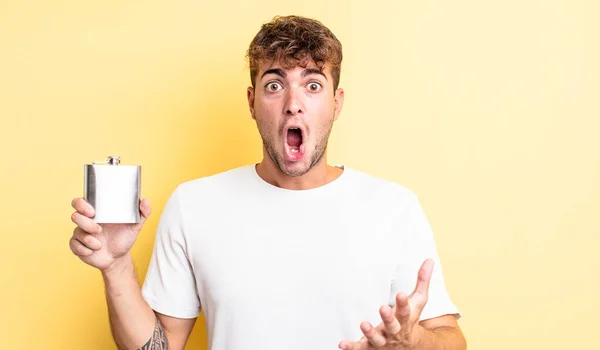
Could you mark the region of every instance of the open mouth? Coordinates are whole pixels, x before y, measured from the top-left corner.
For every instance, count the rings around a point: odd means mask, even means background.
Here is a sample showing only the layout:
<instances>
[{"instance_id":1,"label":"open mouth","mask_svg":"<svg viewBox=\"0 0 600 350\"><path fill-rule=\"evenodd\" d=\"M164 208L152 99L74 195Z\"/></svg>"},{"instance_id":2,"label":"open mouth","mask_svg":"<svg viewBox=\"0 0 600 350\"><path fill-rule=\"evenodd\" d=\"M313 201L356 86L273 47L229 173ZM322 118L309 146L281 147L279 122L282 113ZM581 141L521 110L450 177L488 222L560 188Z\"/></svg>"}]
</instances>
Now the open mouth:
<instances>
[{"instance_id":1,"label":"open mouth","mask_svg":"<svg viewBox=\"0 0 600 350\"><path fill-rule=\"evenodd\" d=\"M285 150L288 160L292 161L296 161L302 158L305 149L303 141L304 136L301 128L295 127L291 127L287 129L286 135Z\"/></svg>"}]
</instances>

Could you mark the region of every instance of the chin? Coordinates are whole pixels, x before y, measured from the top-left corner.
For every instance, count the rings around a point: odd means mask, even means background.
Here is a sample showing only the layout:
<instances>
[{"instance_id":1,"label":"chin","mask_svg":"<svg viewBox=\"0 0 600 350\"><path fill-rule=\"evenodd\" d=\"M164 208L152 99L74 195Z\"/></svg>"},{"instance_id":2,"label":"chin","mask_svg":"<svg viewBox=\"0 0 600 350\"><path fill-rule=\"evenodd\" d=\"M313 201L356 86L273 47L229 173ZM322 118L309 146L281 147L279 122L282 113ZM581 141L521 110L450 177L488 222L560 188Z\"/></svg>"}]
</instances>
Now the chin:
<instances>
[{"instance_id":1,"label":"chin","mask_svg":"<svg viewBox=\"0 0 600 350\"><path fill-rule=\"evenodd\" d=\"M287 176L294 177L302 176L312 169L316 164L314 161L314 152L302 152L302 155L291 156L288 150L284 145L280 151L276 151L269 143L266 143L266 152L274 166Z\"/></svg>"},{"instance_id":2,"label":"chin","mask_svg":"<svg viewBox=\"0 0 600 350\"><path fill-rule=\"evenodd\" d=\"M301 162L288 162L284 161L282 165L281 162L279 168L285 175L293 177L301 176L307 173L310 169L310 165L303 161Z\"/></svg>"}]
</instances>

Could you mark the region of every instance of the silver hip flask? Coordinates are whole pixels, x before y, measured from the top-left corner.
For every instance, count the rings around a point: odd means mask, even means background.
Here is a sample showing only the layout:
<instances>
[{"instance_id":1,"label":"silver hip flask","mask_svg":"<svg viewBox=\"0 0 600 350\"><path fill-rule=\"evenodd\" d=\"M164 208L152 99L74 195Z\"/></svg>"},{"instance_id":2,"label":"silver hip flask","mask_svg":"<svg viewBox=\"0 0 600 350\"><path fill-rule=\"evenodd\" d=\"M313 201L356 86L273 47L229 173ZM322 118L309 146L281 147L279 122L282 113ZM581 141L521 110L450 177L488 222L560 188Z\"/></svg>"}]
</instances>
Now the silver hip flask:
<instances>
[{"instance_id":1,"label":"silver hip flask","mask_svg":"<svg viewBox=\"0 0 600 350\"><path fill-rule=\"evenodd\" d=\"M91 164L86 164L84 168L84 198L95 210L95 217L92 219L97 223L140 223L140 212L139 208L141 192L141 166L131 165L120 165L120 157L116 156L110 156L106 162L95 162Z\"/></svg>"}]
</instances>

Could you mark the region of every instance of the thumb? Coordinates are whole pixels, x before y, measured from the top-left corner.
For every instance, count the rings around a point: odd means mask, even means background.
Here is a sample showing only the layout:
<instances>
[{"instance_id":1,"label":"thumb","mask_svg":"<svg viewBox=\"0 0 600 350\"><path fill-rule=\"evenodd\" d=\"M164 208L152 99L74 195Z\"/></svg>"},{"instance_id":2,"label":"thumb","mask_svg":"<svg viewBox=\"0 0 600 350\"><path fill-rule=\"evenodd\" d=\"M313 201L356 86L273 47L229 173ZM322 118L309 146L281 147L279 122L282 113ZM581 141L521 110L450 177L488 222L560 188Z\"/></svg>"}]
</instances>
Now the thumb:
<instances>
[{"instance_id":1,"label":"thumb","mask_svg":"<svg viewBox=\"0 0 600 350\"><path fill-rule=\"evenodd\" d=\"M152 210L151 208L149 199L146 198L140 201L140 210L141 216L140 221L140 225L142 225L151 214Z\"/></svg>"},{"instance_id":2,"label":"thumb","mask_svg":"<svg viewBox=\"0 0 600 350\"><path fill-rule=\"evenodd\" d=\"M416 286L414 290L409 297L410 299L414 298L418 300L418 304L422 309L427 301L428 297L428 292L429 286L433 271L434 265L434 260L429 257L422 265L418 273Z\"/></svg>"}]
</instances>

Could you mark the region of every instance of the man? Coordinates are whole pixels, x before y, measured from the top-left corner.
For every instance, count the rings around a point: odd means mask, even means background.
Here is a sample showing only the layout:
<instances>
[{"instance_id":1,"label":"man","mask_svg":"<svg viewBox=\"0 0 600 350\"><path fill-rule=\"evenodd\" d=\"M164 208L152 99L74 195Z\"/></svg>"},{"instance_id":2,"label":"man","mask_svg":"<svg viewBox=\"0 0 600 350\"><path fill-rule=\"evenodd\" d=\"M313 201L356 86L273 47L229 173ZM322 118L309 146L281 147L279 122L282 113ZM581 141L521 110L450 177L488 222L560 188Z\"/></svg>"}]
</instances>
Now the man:
<instances>
[{"instance_id":1,"label":"man","mask_svg":"<svg viewBox=\"0 0 600 350\"><path fill-rule=\"evenodd\" d=\"M321 22L289 15L263 25L248 49L252 85L247 92L249 107L263 141L263 159L259 164L246 166L180 184L168 200L158 225L154 249L143 289L137 282L130 250L151 211L147 198L140 202L142 223L133 225L98 225L93 222L94 209L81 198L73 200L74 213L72 219L77 225L70 243L71 250L86 263L101 270L105 283L112 333L120 349L183 349L201 309L205 312L209 346L213 350L327 349L463 349L467 346L457 323L458 312L446 292L432 232L416 196L408 189L343 166L328 166L326 152L329 134L342 109L345 91L338 87L342 57L341 43Z\"/></svg>"}]
</instances>

